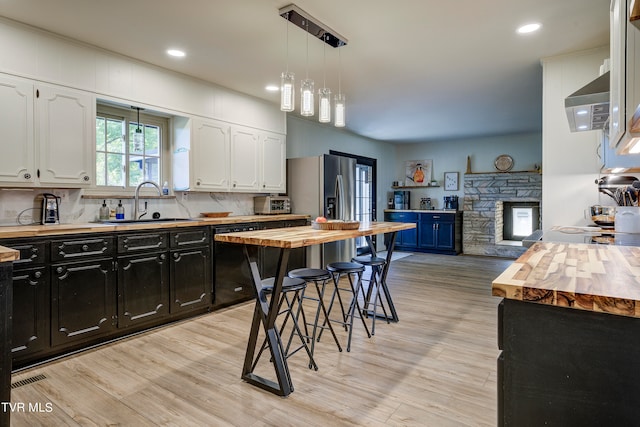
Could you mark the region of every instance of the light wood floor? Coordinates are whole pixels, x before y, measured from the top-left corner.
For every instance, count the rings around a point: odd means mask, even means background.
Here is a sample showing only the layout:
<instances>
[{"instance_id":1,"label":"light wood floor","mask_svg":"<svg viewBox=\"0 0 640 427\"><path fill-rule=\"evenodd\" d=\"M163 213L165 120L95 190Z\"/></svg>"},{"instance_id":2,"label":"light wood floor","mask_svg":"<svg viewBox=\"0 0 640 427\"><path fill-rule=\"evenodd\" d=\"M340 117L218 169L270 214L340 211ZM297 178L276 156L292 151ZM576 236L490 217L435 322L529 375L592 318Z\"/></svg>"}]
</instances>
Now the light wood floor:
<instances>
[{"instance_id":1,"label":"light wood floor","mask_svg":"<svg viewBox=\"0 0 640 427\"><path fill-rule=\"evenodd\" d=\"M351 353L339 353L327 334L316 347L317 372L308 369L306 355L299 353L288 359L295 390L287 399L276 396L243 382L240 376L253 307L248 303L163 328L15 374L13 382L42 374L47 378L12 390L12 401L25 403L26 411L12 413L12 426L259 426L496 426L496 309L499 299L490 296L490 282L513 261L486 257L415 254L392 263L388 280L400 318L399 323L376 322L376 336L367 340L361 327L355 328ZM40 404L41 412L28 411L28 404ZM340 332L339 336L344 343L347 334Z\"/></svg>"}]
</instances>

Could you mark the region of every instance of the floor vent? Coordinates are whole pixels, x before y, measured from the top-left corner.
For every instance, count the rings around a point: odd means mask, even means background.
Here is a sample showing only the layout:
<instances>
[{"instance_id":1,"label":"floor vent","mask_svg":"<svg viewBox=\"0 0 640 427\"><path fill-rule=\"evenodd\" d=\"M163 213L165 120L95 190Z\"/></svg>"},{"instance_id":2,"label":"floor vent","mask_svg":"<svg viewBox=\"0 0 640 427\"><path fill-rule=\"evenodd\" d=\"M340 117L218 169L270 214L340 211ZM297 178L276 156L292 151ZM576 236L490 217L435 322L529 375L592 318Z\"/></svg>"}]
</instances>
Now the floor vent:
<instances>
[{"instance_id":1,"label":"floor vent","mask_svg":"<svg viewBox=\"0 0 640 427\"><path fill-rule=\"evenodd\" d=\"M34 383L47 378L45 375L41 374L35 376L21 380L15 382L11 384L11 388L13 389L26 385Z\"/></svg>"}]
</instances>

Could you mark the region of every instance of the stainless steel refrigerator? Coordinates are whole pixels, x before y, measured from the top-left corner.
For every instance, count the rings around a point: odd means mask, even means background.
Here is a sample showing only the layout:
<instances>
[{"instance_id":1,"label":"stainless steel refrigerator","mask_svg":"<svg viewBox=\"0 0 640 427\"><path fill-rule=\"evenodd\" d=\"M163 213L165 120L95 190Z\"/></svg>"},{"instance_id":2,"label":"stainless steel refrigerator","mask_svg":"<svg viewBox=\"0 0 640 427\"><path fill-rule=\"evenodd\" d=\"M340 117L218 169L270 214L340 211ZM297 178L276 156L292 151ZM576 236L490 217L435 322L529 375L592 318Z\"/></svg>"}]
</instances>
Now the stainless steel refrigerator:
<instances>
[{"instance_id":1,"label":"stainless steel refrigerator","mask_svg":"<svg viewBox=\"0 0 640 427\"><path fill-rule=\"evenodd\" d=\"M309 214L312 220L319 216L323 216L329 219L355 220L356 159L332 155L322 155L315 157L293 158L287 160L287 193L291 200L291 212L297 214ZM307 254L309 267L322 268L331 262L344 261L349 261L356 255L356 247L355 238L342 241L329 243L309 247Z\"/></svg>"}]
</instances>

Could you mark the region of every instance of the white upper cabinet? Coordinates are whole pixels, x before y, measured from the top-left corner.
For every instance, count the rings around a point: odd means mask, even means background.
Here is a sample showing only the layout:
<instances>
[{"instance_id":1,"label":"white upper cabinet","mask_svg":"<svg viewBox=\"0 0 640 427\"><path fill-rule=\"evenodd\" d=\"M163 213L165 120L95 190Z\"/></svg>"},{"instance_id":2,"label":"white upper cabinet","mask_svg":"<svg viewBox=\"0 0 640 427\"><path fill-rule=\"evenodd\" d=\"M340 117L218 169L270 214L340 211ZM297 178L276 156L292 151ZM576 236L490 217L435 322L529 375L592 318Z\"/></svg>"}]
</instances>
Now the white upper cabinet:
<instances>
[{"instance_id":1,"label":"white upper cabinet","mask_svg":"<svg viewBox=\"0 0 640 427\"><path fill-rule=\"evenodd\" d=\"M221 121L194 119L193 126L193 135L191 147L192 184L189 189L196 191L227 191L229 187L229 161L230 139L230 125Z\"/></svg>"},{"instance_id":2,"label":"white upper cabinet","mask_svg":"<svg viewBox=\"0 0 640 427\"><path fill-rule=\"evenodd\" d=\"M619 154L638 153L637 145L640 134L632 125L634 114L639 116L640 110L640 29L629 23L629 10L630 0L611 0L611 39L610 43L611 65L610 105L610 121L609 144Z\"/></svg>"},{"instance_id":3,"label":"white upper cabinet","mask_svg":"<svg viewBox=\"0 0 640 427\"><path fill-rule=\"evenodd\" d=\"M2 143L2 155L0 155L0 183L33 185L36 175L33 131L34 127L33 116L33 85L29 81L0 76L0 139Z\"/></svg>"},{"instance_id":4,"label":"white upper cabinet","mask_svg":"<svg viewBox=\"0 0 640 427\"><path fill-rule=\"evenodd\" d=\"M235 125L217 120L179 117L174 119L173 166L174 191L185 191L273 193L286 191L285 170L286 147L284 134L260 130L245 126Z\"/></svg>"},{"instance_id":5,"label":"white upper cabinet","mask_svg":"<svg viewBox=\"0 0 640 427\"><path fill-rule=\"evenodd\" d=\"M91 185L94 173L93 156L93 148L95 144L95 97L88 93L55 86L43 85L36 85L36 97L35 101L36 119L36 139L38 150L39 180L42 185L53 185L65 187L82 187Z\"/></svg>"},{"instance_id":6,"label":"white upper cabinet","mask_svg":"<svg viewBox=\"0 0 640 427\"><path fill-rule=\"evenodd\" d=\"M233 126L231 132L231 181L230 191L236 192L258 192L260 189L260 141L260 137L258 131L251 128L238 126Z\"/></svg>"},{"instance_id":7,"label":"white upper cabinet","mask_svg":"<svg viewBox=\"0 0 640 427\"><path fill-rule=\"evenodd\" d=\"M274 193L278 192L282 193L286 192L286 141L284 135L267 132L261 134L262 152L262 186L261 191Z\"/></svg>"},{"instance_id":8,"label":"white upper cabinet","mask_svg":"<svg viewBox=\"0 0 640 427\"><path fill-rule=\"evenodd\" d=\"M626 0L612 0L610 12L610 58L611 62L610 83L610 107L609 130L609 143L612 148L618 144L626 130L625 111L626 103L625 90L626 56Z\"/></svg>"},{"instance_id":9,"label":"white upper cabinet","mask_svg":"<svg viewBox=\"0 0 640 427\"><path fill-rule=\"evenodd\" d=\"M92 149L95 143L95 99L91 94L54 86L37 85L30 81L0 75L0 136L4 144L0 161L0 183L9 186L36 186L83 187L91 184L94 171Z\"/></svg>"}]
</instances>

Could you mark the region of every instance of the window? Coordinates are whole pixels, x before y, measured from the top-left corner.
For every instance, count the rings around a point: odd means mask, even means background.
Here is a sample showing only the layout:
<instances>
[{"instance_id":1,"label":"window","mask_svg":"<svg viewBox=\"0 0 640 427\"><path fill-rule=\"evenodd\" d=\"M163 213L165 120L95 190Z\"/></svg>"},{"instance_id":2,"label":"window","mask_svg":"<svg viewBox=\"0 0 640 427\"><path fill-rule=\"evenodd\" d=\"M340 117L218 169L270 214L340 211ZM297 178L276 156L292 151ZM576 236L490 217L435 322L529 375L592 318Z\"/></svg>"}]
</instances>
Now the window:
<instances>
[{"instance_id":1,"label":"window","mask_svg":"<svg viewBox=\"0 0 640 427\"><path fill-rule=\"evenodd\" d=\"M150 180L160 184L168 178L163 175L163 151L166 146L166 130L168 126L168 119L147 114L140 114L140 124L137 123L137 111L118 108L99 104L97 108L96 123L96 182L97 186L119 187L123 188L134 187L146 180ZM139 124L143 137L143 144L136 144L133 139Z\"/></svg>"}]
</instances>

